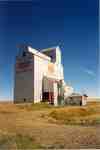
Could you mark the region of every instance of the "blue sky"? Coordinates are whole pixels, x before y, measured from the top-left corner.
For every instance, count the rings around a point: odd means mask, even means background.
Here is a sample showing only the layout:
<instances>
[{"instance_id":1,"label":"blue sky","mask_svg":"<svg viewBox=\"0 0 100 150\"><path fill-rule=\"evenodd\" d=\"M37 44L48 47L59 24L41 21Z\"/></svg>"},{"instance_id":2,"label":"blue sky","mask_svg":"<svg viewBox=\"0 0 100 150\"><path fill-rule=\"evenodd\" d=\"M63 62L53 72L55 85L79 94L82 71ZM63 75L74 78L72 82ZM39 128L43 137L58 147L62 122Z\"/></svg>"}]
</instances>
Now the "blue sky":
<instances>
[{"instance_id":1,"label":"blue sky","mask_svg":"<svg viewBox=\"0 0 100 150\"><path fill-rule=\"evenodd\" d=\"M25 43L31 45L32 47L40 50L41 49L54 46L59 45L61 46L62 54L62 62L64 65L64 69L65 81L69 84L73 86L75 90L81 92L86 91L89 96L95 96L99 95L98 84L98 55L99 51L98 42L98 11L98 0L60 0L49 0L51 1L41 0L26 1L0 1L0 100L4 100L13 99L14 72L15 57L18 52L17 45L21 43Z\"/></svg>"}]
</instances>

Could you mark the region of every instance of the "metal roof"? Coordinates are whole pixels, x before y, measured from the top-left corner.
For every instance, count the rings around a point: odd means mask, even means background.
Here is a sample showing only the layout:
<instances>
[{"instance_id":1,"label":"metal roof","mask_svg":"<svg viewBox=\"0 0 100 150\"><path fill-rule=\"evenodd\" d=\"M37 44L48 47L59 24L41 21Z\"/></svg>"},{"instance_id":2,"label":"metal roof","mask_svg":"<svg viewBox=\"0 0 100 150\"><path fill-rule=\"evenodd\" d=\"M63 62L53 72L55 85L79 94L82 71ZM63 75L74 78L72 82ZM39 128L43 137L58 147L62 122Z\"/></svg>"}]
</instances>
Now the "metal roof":
<instances>
[{"instance_id":1,"label":"metal roof","mask_svg":"<svg viewBox=\"0 0 100 150\"><path fill-rule=\"evenodd\" d=\"M40 51L43 52L49 51L53 49L59 48L59 46L56 46L54 47L43 49Z\"/></svg>"},{"instance_id":2,"label":"metal roof","mask_svg":"<svg viewBox=\"0 0 100 150\"><path fill-rule=\"evenodd\" d=\"M69 96L83 96L81 94L77 93L73 93Z\"/></svg>"},{"instance_id":3,"label":"metal roof","mask_svg":"<svg viewBox=\"0 0 100 150\"><path fill-rule=\"evenodd\" d=\"M44 59L46 59L50 61L52 59L50 57L44 54L33 48L32 49L29 45L28 50L28 51L35 55L36 55Z\"/></svg>"}]
</instances>

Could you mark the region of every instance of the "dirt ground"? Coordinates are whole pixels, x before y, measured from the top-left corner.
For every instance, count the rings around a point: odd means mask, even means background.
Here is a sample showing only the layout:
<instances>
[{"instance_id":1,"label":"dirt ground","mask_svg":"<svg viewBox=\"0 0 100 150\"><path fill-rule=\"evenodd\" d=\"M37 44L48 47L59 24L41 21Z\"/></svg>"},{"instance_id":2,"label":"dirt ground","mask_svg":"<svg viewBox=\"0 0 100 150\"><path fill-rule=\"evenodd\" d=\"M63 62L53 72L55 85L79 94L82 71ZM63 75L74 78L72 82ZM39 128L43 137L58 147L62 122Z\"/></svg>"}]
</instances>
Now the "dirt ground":
<instances>
[{"instance_id":1,"label":"dirt ground","mask_svg":"<svg viewBox=\"0 0 100 150\"><path fill-rule=\"evenodd\" d=\"M18 105L7 103L3 104L0 104L0 150L3 149L29 149L33 149L40 148L47 149L51 148L52 149L75 148L79 149L82 148L88 148L93 149L100 148L100 125L90 126L75 125L71 125L57 124L55 120L51 119L48 115L54 108L47 108L38 110L36 109L33 110L30 105L30 104L26 106L22 105Z\"/></svg>"}]
</instances>

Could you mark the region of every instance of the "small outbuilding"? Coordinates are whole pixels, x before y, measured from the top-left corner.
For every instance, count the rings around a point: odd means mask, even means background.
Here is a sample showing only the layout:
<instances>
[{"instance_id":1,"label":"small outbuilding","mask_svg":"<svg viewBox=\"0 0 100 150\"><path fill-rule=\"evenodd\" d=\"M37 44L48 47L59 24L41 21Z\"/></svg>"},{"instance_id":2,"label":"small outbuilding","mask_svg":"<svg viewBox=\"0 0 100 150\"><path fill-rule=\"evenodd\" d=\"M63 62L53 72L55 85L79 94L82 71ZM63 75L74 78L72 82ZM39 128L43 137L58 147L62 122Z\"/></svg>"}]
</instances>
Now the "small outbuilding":
<instances>
[{"instance_id":1,"label":"small outbuilding","mask_svg":"<svg viewBox=\"0 0 100 150\"><path fill-rule=\"evenodd\" d=\"M72 93L70 96L65 99L65 104L68 105L79 105L81 106L84 105L82 106L86 105L87 101L87 97L89 97L85 94L82 95L78 93Z\"/></svg>"}]
</instances>

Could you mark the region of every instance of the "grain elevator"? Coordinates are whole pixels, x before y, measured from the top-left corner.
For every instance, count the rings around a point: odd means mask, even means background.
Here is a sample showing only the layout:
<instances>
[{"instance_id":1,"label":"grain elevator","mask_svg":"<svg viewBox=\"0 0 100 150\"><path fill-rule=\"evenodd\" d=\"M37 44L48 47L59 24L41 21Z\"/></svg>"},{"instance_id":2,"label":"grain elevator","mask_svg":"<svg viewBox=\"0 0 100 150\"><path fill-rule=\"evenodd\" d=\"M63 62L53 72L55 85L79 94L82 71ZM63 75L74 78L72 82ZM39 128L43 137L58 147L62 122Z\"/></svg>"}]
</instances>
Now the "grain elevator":
<instances>
[{"instance_id":1,"label":"grain elevator","mask_svg":"<svg viewBox=\"0 0 100 150\"><path fill-rule=\"evenodd\" d=\"M51 104L58 105L58 101L59 97L63 97L64 95L64 89L66 86L64 81L63 66L61 62L61 51L59 47L59 46L51 48L41 50L41 51L36 50L29 46L21 46L19 53L16 57L15 72L15 76L14 95L14 101L15 103L30 102L37 103L42 101L46 101L50 103ZM72 93L73 89L72 87L69 87L69 91L68 89L67 93Z\"/></svg>"}]
</instances>

